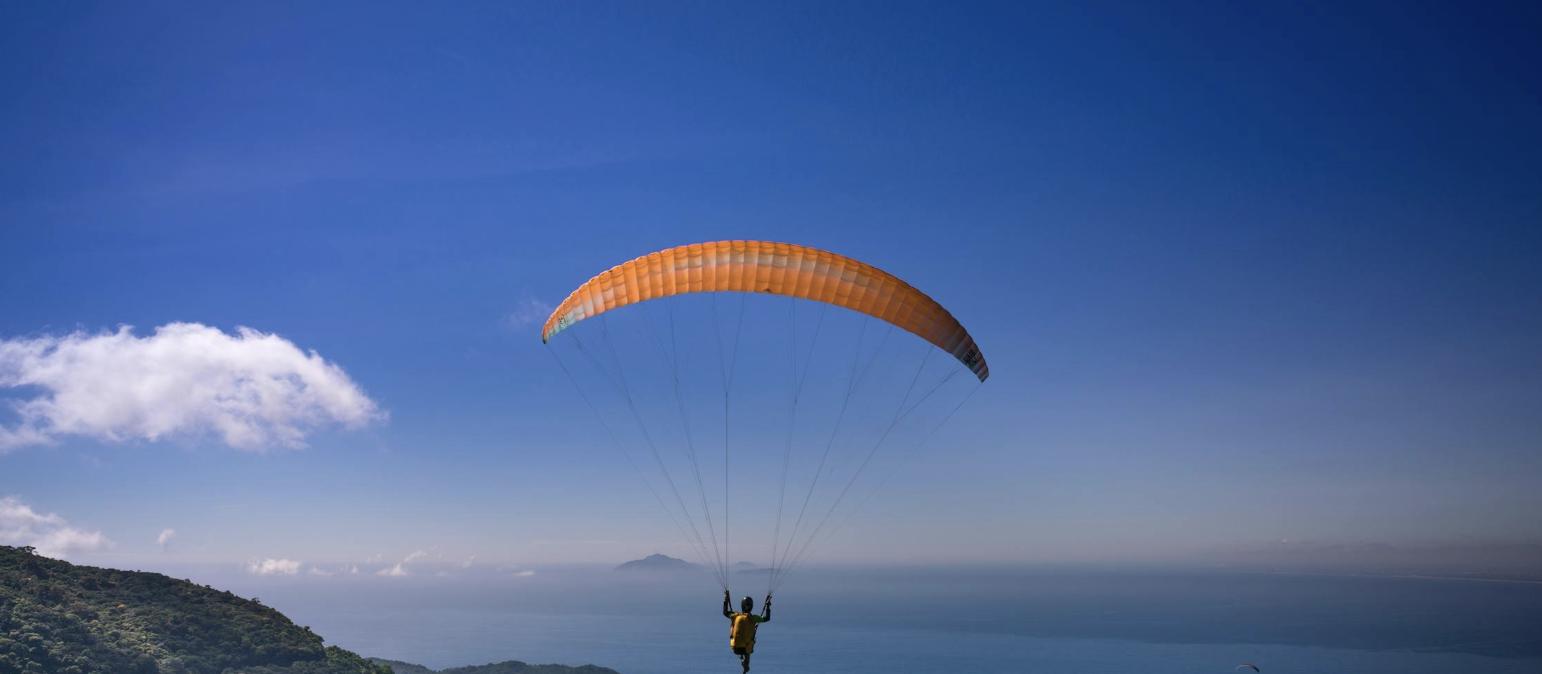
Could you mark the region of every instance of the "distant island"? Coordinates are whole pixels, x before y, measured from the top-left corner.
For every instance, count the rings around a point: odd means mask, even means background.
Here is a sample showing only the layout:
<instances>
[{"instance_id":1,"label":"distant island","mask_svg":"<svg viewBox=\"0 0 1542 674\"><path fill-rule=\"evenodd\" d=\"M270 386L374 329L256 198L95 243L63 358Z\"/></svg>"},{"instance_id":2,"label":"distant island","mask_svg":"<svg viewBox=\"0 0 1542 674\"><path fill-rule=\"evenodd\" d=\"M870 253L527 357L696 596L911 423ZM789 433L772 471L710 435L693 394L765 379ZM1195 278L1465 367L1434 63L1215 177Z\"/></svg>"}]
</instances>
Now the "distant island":
<instances>
[{"instance_id":1,"label":"distant island","mask_svg":"<svg viewBox=\"0 0 1542 674\"><path fill-rule=\"evenodd\" d=\"M772 573L772 569L768 567L764 567L748 561L741 561L734 564L734 572L738 574L761 575L766 575Z\"/></svg>"},{"instance_id":2,"label":"distant island","mask_svg":"<svg viewBox=\"0 0 1542 674\"><path fill-rule=\"evenodd\" d=\"M638 572L666 572L695 571L703 569L700 565L666 555L655 553L644 558L623 563L616 567L615 571ZM750 561L741 561L733 564L733 572L743 574L757 574L762 575L771 573L771 569L759 566Z\"/></svg>"},{"instance_id":3,"label":"distant island","mask_svg":"<svg viewBox=\"0 0 1542 674\"><path fill-rule=\"evenodd\" d=\"M397 663L372 661L335 646L325 646L322 638L274 609L224 591L159 574L81 566L37 555L32 547L0 546L0 672L24 672L30 674L396 674L430 672L427 668L397 669ZM443 671L461 674L615 674L614 670L591 666L530 665L514 661Z\"/></svg>"},{"instance_id":4,"label":"distant island","mask_svg":"<svg viewBox=\"0 0 1542 674\"><path fill-rule=\"evenodd\" d=\"M676 571L699 570L699 565L688 562L684 560L657 553L641 559L626 562L616 567L616 571Z\"/></svg>"},{"instance_id":5,"label":"distant island","mask_svg":"<svg viewBox=\"0 0 1542 674\"><path fill-rule=\"evenodd\" d=\"M620 674L615 670L593 665L571 666L547 664L533 665L518 661L507 661L482 665L459 667L437 670L410 663L370 657L370 662L388 668L394 674Z\"/></svg>"}]
</instances>

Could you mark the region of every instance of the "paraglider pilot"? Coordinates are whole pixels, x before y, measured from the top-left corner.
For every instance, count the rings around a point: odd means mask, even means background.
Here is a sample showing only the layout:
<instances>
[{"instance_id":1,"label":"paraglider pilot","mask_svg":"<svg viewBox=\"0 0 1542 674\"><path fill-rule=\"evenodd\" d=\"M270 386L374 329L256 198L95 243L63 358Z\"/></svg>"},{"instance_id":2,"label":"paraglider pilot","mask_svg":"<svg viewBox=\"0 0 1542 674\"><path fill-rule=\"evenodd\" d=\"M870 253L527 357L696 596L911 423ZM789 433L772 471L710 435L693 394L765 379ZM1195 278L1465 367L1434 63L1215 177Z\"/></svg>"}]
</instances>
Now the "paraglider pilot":
<instances>
[{"instance_id":1,"label":"paraglider pilot","mask_svg":"<svg viewBox=\"0 0 1542 674\"><path fill-rule=\"evenodd\" d=\"M750 666L750 660L754 649L757 624L770 622L772 597L769 593L765 599L762 613L758 616L753 613L754 603L752 598L747 596L742 599L740 604L741 612L735 612L731 610L729 591L725 589L723 600L723 615L731 621L730 644L732 651L740 658L743 672L748 673Z\"/></svg>"}]
</instances>

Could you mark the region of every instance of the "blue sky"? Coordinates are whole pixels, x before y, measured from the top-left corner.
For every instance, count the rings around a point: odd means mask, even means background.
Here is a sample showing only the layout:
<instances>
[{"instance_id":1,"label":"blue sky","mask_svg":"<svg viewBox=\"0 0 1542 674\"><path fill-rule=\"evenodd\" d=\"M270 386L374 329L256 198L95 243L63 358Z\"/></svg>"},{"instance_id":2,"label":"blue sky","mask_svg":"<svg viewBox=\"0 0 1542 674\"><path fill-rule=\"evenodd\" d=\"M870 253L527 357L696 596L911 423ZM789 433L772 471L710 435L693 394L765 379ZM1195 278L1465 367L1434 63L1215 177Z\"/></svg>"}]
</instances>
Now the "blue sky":
<instances>
[{"instance_id":1,"label":"blue sky","mask_svg":"<svg viewBox=\"0 0 1542 674\"><path fill-rule=\"evenodd\" d=\"M274 334L338 367L380 412L365 422L306 425L303 448L242 449L199 427L153 439L68 433L0 454L0 496L112 541L74 556L106 562L284 560L391 563L413 554L525 564L615 560L685 548L628 468L569 430L587 413L539 343L529 317L608 265L673 244L732 238L786 240L843 252L893 271L944 302L980 341L994 375L947 428L947 448L902 464L852 528L820 551L825 560L1036 561L1190 559L1289 542L1413 545L1534 543L1542 539L1542 240L1542 120L1535 7L1149 5L695 4L149 4L9 6L0 23L0 340L101 335L130 324L141 339L175 321ZM18 404L49 392L13 385L0 393ZM178 532L165 552L154 540L165 527Z\"/></svg>"}]
</instances>

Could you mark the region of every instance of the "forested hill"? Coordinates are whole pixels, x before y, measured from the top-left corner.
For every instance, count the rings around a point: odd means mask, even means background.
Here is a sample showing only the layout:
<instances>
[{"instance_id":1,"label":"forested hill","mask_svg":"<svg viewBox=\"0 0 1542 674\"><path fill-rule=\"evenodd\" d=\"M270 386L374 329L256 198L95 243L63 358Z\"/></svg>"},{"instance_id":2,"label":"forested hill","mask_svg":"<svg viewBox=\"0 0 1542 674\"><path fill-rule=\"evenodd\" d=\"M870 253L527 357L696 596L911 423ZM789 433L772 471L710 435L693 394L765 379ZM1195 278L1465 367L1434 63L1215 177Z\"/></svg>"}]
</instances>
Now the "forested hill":
<instances>
[{"instance_id":1,"label":"forested hill","mask_svg":"<svg viewBox=\"0 0 1542 674\"><path fill-rule=\"evenodd\" d=\"M419 665L404 662L374 658L370 658L373 662L391 667L394 674L618 674L615 670L594 665L574 666L542 664L529 664L518 661L508 661L483 665L459 667L440 670L435 670Z\"/></svg>"},{"instance_id":2,"label":"forested hill","mask_svg":"<svg viewBox=\"0 0 1542 674\"><path fill-rule=\"evenodd\" d=\"M0 546L0 674L91 674L102 672L133 674L391 674L391 670L336 647L325 647L321 638L306 627L297 626L278 611L227 592L158 574L79 566L35 555L30 548Z\"/></svg>"}]
</instances>

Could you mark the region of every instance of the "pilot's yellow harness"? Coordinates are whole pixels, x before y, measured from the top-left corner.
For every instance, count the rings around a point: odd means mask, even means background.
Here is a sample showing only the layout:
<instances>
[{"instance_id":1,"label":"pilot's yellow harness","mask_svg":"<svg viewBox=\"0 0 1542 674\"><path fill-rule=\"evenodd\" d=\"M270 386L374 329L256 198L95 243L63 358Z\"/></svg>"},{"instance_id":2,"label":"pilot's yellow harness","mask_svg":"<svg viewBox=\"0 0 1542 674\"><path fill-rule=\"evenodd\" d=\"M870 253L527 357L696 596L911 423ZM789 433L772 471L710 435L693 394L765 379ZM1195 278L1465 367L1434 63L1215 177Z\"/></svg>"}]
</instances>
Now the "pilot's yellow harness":
<instances>
[{"instance_id":1,"label":"pilot's yellow harness","mask_svg":"<svg viewBox=\"0 0 1542 674\"><path fill-rule=\"evenodd\" d=\"M752 652L755 645L755 636L760 617L749 613L735 613L732 618L730 633L730 645L732 649Z\"/></svg>"}]
</instances>

